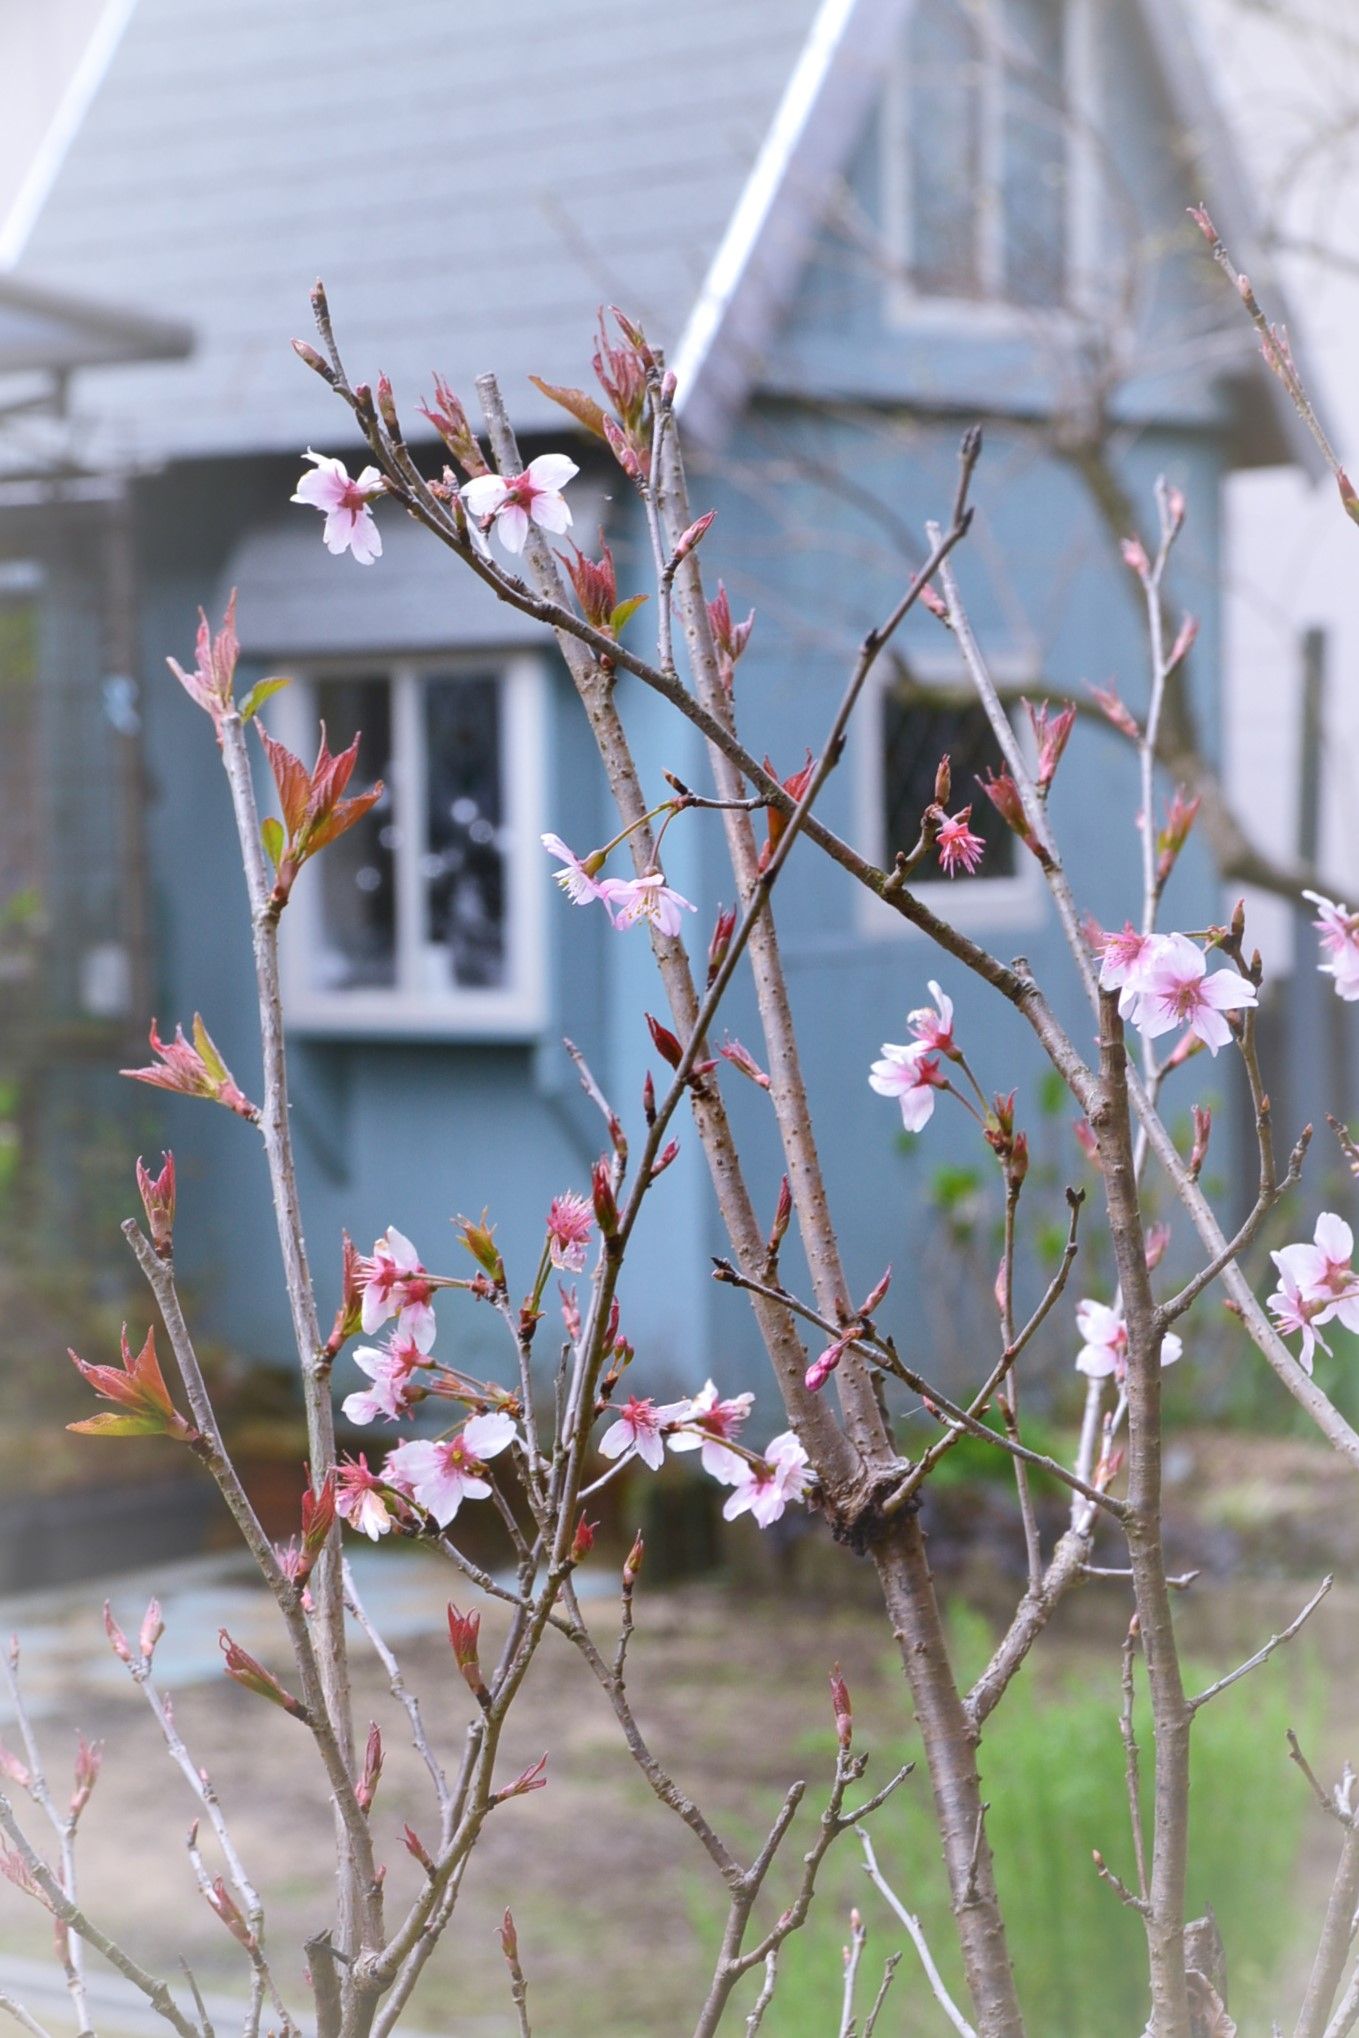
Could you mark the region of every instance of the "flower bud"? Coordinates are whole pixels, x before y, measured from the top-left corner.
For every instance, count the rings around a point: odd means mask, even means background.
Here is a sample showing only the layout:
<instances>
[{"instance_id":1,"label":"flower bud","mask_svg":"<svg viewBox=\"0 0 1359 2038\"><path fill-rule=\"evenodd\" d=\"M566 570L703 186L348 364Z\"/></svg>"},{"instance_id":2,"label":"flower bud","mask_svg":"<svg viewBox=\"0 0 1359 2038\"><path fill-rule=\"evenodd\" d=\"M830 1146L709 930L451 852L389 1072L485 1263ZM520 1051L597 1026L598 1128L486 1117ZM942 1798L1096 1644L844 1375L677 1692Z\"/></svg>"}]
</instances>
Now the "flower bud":
<instances>
[{"instance_id":1,"label":"flower bud","mask_svg":"<svg viewBox=\"0 0 1359 2038\"><path fill-rule=\"evenodd\" d=\"M652 1074L648 1068L644 1078L642 1102L645 1122L649 1127L655 1123L656 1115L655 1089Z\"/></svg>"},{"instance_id":2,"label":"flower bud","mask_svg":"<svg viewBox=\"0 0 1359 2038\"><path fill-rule=\"evenodd\" d=\"M618 1229L618 1211L608 1162L600 1158L595 1164L592 1173L592 1195L594 1211L602 1233L607 1238L616 1237Z\"/></svg>"},{"instance_id":3,"label":"flower bud","mask_svg":"<svg viewBox=\"0 0 1359 2038\"><path fill-rule=\"evenodd\" d=\"M384 1752L381 1731L376 1723L371 1723L368 1733L362 1771L355 1788L355 1793L360 1809L366 1813L371 1809L383 1768Z\"/></svg>"},{"instance_id":4,"label":"flower bud","mask_svg":"<svg viewBox=\"0 0 1359 2038\"><path fill-rule=\"evenodd\" d=\"M219 1644L224 1653L226 1674L243 1687L300 1719L306 1719L306 1710L303 1704L289 1693L257 1660L237 1644L223 1627L219 1632Z\"/></svg>"},{"instance_id":5,"label":"flower bud","mask_svg":"<svg viewBox=\"0 0 1359 2038\"><path fill-rule=\"evenodd\" d=\"M342 1235L342 1289L340 1301L326 1346L326 1353L333 1358L345 1343L359 1332L362 1326L362 1307L364 1284L362 1257L345 1231Z\"/></svg>"},{"instance_id":6,"label":"flower bud","mask_svg":"<svg viewBox=\"0 0 1359 2038\"><path fill-rule=\"evenodd\" d=\"M622 1573L622 1583L625 1594L630 1594L634 1588L642 1567L645 1549L644 1539L640 1531L635 1534L634 1542L624 1562Z\"/></svg>"},{"instance_id":7,"label":"flower bud","mask_svg":"<svg viewBox=\"0 0 1359 2038\"><path fill-rule=\"evenodd\" d=\"M662 1057L672 1069L678 1068L683 1056L683 1050L677 1036L653 1017L650 1013L645 1013L645 1018L654 1045Z\"/></svg>"},{"instance_id":8,"label":"flower bud","mask_svg":"<svg viewBox=\"0 0 1359 2038\"><path fill-rule=\"evenodd\" d=\"M788 1229L792 1213L792 1199L789 1181L785 1174L781 1180L775 1215L767 1243L766 1252L769 1262L776 1260L780 1247Z\"/></svg>"},{"instance_id":9,"label":"flower bud","mask_svg":"<svg viewBox=\"0 0 1359 2038\"><path fill-rule=\"evenodd\" d=\"M940 759L936 769L934 789L934 803L945 809L951 800L952 784L950 755L946 752Z\"/></svg>"},{"instance_id":10,"label":"flower bud","mask_svg":"<svg viewBox=\"0 0 1359 2038\"><path fill-rule=\"evenodd\" d=\"M158 1176L152 1177L139 1156L136 1166L136 1179L146 1215L153 1248L159 1257L164 1259L171 1257L176 1193L175 1166L172 1152L162 1152L162 1168Z\"/></svg>"},{"instance_id":11,"label":"flower bud","mask_svg":"<svg viewBox=\"0 0 1359 2038\"><path fill-rule=\"evenodd\" d=\"M32 1773L19 1757L2 1742L0 1742L0 1776L21 1789L28 1791L32 1783Z\"/></svg>"},{"instance_id":12,"label":"flower bud","mask_svg":"<svg viewBox=\"0 0 1359 2038\"><path fill-rule=\"evenodd\" d=\"M891 1284L892 1275L889 1267L864 1301L858 1313L861 1319L866 1319L871 1317L884 1299Z\"/></svg>"},{"instance_id":13,"label":"flower bud","mask_svg":"<svg viewBox=\"0 0 1359 2038\"><path fill-rule=\"evenodd\" d=\"M254 1952L257 1942L237 1904L226 1887L223 1879L219 1874L203 1891L205 1899L232 1935L244 1949Z\"/></svg>"},{"instance_id":14,"label":"flower bud","mask_svg":"<svg viewBox=\"0 0 1359 2038\"><path fill-rule=\"evenodd\" d=\"M73 1822L78 1819L88 1802L100 1773L103 1755L103 1743L89 1743L82 1732L79 1737L74 1771L74 1787L69 1803L69 1816Z\"/></svg>"},{"instance_id":15,"label":"flower bud","mask_svg":"<svg viewBox=\"0 0 1359 2038\"><path fill-rule=\"evenodd\" d=\"M1189 1166L1191 1178L1198 1180L1207 1154L1212 1124L1212 1112L1210 1107L1202 1107L1196 1104L1192 1107L1193 1143Z\"/></svg>"},{"instance_id":16,"label":"flower bud","mask_svg":"<svg viewBox=\"0 0 1359 2038\"><path fill-rule=\"evenodd\" d=\"M432 1878L435 1873L435 1863L422 1842L409 1824L403 1826L403 1840L407 1850L425 1871L426 1875Z\"/></svg>"},{"instance_id":17,"label":"flower bud","mask_svg":"<svg viewBox=\"0 0 1359 2038\"><path fill-rule=\"evenodd\" d=\"M580 1563L593 1549L598 1529L600 1525L598 1521L590 1522L582 1509L573 1537L570 1554L572 1563Z\"/></svg>"},{"instance_id":18,"label":"flower bud","mask_svg":"<svg viewBox=\"0 0 1359 2038\"><path fill-rule=\"evenodd\" d=\"M549 1754L544 1753L538 1760L527 1768L509 1785L494 1794L491 1803L500 1803L521 1795L546 1787L548 1781L545 1772Z\"/></svg>"},{"instance_id":19,"label":"flower bud","mask_svg":"<svg viewBox=\"0 0 1359 2038\"><path fill-rule=\"evenodd\" d=\"M518 1963L519 1949L516 1926L511 1911L506 1907L499 1930L499 1939L502 1952L507 1962L514 1966Z\"/></svg>"},{"instance_id":20,"label":"flower bud","mask_svg":"<svg viewBox=\"0 0 1359 2038\"><path fill-rule=\"evenodd\" d=\"M504 1262L494 1241L494 1227L487 1222L487 1214L484 1210L480 1223L460 1216L456 1221L461 1241L498 1289L504 1289L506 1282Z\"/></svg>"},{"instance_id":21,"label":"flower bud","mask_svg":"<svg viewBox=\"0 0 1359 2038\"><path fill-rule=\"evenodd\" d=\"M110 1601L104 1601L103 1617L106 1634L114 1652L122 1662L130 1667L133 1661L133 1655L125 1634L112 1614Z\"/></svg>"},{"instance_id":22,"label":"flower bud","mask_svg":"<svg viewBox=\"0 0 1359 2038\"><path fill-rule=\"evenodd\" d=\"M678 1140L670 1140L653 1165L649 1179L653 1181L659 1177L674 1161L678 1157L680 1146Z\"/></svg>"},{"instance_id":23,"label":"flower bud","mask_svg":"<svg viewBox=\"0 0 1359 2038\"><path fill-rule=\"evenodd\" d=\"M830 1674L830 1689L838 1743L841 1749L847 1752L852 1744L853 1726L852 1705L847 1685L837 1661Z\"/></svg>"},{"instance_id":24,"label":"flower bud","mask_svg":"<svg viewBox=\"0 0 1359 2038\"><path fill-rule=\"evenodd\" d=\"M1144 547L1140 539L1134 536L1122 540L1120 549L1125 565L1141 579L1145 580L1150 571L1150 563Z\"/></svg>"},{"instance_id":25,"label":"flower bud","mask_svg":"<svg viewBox=\"0 0 1359 2038\"><path fill-rule=\"evenodd\" d=\"M737 913L734 907L730 909L719 908L708 952L707 988L711 988L726 958L737 921Z\"/></svg>"},{"instance_id":26,"label":"flower bud","mask_svg":"<svg viewBox=\"0 0 1359 2038\"><path fill-rule=\"evenodd\" d=\"M740 1041L728 1040L720 1049L721 1056L756 1085L768 1091L770 1087L770 1077L763 1071L750 1053Z\"/></svg>"},{"instance_id":27,"label":"flower bud","mask_svg":"<svg viewBox=\"0 0 1359 2038\"><path fill-rule=\"evenodd\" d=\"M159 1600L154 1597L148 1603L139 1631L138 1645L140 1656L148 1667L153 1659L156 1645L166 1629Z\"/></svg>"},{"instance_id":28,"label":"flower bud","mask_svg":"<svg viewBox=\"0 0 1359 2038\"><path fill-rule=\"evenodd\" d=\"M480 1614L474 1610L464 1615L450 1601L447 1611L449 1633L456 1664L469 1689L484 1708L490 1704L490 1695L486 1688L479 1663L478 1648Z\"/></svg>"},{"instance_id":29,"label":"flower bud","mask_svg":"<svg viewBox=\"0 0 1359 2038\"><path fill-rule=\"evenodd\" d=\"M713 510L708 512L693 522L682 534L676 546L673 558L676 565L683 561L700 543L715 519L717 512Z\"/></svg>"}]
</instances>

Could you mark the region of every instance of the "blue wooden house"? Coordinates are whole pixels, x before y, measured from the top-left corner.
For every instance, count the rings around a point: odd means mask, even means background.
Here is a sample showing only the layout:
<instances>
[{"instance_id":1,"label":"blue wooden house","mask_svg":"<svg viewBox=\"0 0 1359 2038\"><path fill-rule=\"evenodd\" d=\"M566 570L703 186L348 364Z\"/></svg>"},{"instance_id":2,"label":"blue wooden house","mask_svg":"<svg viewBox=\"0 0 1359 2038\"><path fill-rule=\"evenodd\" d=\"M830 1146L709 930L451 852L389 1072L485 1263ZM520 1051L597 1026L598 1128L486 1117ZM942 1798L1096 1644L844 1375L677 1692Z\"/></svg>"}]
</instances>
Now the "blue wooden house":
<instances>
[{"instance_id":1,"label":"blue wooden house","mask_svg":"<svg viewBox=\"0 0 1359 2038\"><path fill-rule=\"evenodd\" d=\"M333 1288L342 1226L364 1243L395 1221L435 1266L457 1268L449 1217L488 1208L512 1266L528 1278L549 1197L585 1181L601 1135L560 1042L578 1040L621 1112L637 1117L657 993L646 943L560 901L538 838L546 827L585 847L613 832L584 724L555 648L390 510L374 567L326 555L315 515L289 504L305 447L357 458L346 415L291 354L322 274L352 376L391 375L409 429L438 369L471 405L476 373L497 370L526 452L566 448L584 469L570 494L583 547L605 529L626 591L645 585L645 537L627 485L529 381L585 382L597 303L617 300L663 345L676 372L696 508L719 511L704 560L758 624L736 680L747 740L788 773L819 743L860 633L888 611L951 494L961 428L984 421L977 527L958 565L980 635L1010 696L1072 696L1113 679L1136 705L1146 669L1138 606L1080 453L1097 443L1149 529L1154 477L1166 472L1191 502L1174 595L1200 619L1191 686L1210 743L1217 716L1221 483L1234 467L1302 458L1291 423L1183 213L1202 197L1245 257L1252 221L1178 0L618 0L335 0L323 10L274 0L135 0L9 241L19 280L187 323L188 353L74 376L70 459L121 477L135 564L135 686L106 708L137 751L97 873L104 910L65 994L78 1005L95 978L126 1042L151 1014L116 984L140 979L163 1026L201 1011L247 1091L255 1078L253 1004L242 886L211 732L162 665L190 653L198 603L216 617L235 586L247 672L294 675L269 717L276 734L364 731L363 772L387 781L387 801L298 885L287 949L297 1136L314 1266ZM864 1291L894 1261L899 1326L911 1346L947 1341L916 1281L924 1166L866 1080L869 1063L938 976L985 1083L1035 1072L1025 1029L809 848L780 886L778 914L847 1262ZM829 822L878 858L913 840L940 751L951 751L959 800L993 756L944 631L922 614L882 665L823 805ZM174 1146L181 1170L180 1252L204 1319L246 1353L280 1356L288 1339L259 1150L229 1114L137 1093L137 1144ZM752 1338L743 1304L708 1275L722 1239L693 1139L661 1189L624 1286L625 1325L659 1382L744 1372ZM97 698L101 659L83 549L54 546L40 518L64 514L57 492L0 510L0 576L35 556L41 683L70 703L51 755L113 743ZM1129 911L1136 867L1133 766L1115 735L1083 717L1054 792L1054 814L1086 906L1107 921ZM1080 1034L1087 1032L1031 858L991 824L981 872L928 890L1001 954L1028 953ZM702 785L707 767L693 734L625 679L619 692L650 791L667 767ZM718 828L690 815L667 838L669 876L699 907L697 942L730 892ZM759 1199L772 1210L780 1166L763 1094L725 1071ZM1221 910L1205 861L1189 855L1178 878L1177 925L1202 925ZM471 1308L447 1330L472 1359L488 1332ZM932 1159L958 1153L965 1132L938 1116ZM729 1026L761 1054L750 1005L737 997ZM118 977L116 951L135 940L144 963Z\"/></svg>"}]
</instances>

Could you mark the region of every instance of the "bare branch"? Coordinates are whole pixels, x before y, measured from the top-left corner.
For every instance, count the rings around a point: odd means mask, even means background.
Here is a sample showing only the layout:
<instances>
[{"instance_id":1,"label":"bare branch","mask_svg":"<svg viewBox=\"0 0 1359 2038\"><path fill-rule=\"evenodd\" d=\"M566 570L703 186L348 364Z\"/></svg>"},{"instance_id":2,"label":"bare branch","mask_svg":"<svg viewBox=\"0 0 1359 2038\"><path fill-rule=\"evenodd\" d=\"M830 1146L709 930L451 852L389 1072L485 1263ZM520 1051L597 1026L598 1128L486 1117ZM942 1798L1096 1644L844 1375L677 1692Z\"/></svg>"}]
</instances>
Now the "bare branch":
<instances>
[{"instance_id":1,"label":"bare branch","mask_svg":"<svg viewBox=\"0 0 1359 2038\"><path fill-rule=\"evenodd\" d=\"M960 2038L976 2038L976 2033L953 2001L933 1960L918 1919L907 1910L882 1876L868 1834L859 1828L858 1835L863 1845L866 1873L906 1929L915 1947L933 1994Z\"/></svg>"},{"instance_id":2,"label":"bare branch","mask_svg":"<svg viewBox=\"0 0 1359 2038\"><path fill-rule=\"evenodd\" d=\"M1190 1712L1194 1712L1264 1663L1281 1646L1293 1639L1330 1590L1334 1582L1333 1575L1327 1574L1316 1592L1287 1628L1271 1637L1262 1648L1235 1669L1189 1700Z\"/></svg>"}]
</instances>

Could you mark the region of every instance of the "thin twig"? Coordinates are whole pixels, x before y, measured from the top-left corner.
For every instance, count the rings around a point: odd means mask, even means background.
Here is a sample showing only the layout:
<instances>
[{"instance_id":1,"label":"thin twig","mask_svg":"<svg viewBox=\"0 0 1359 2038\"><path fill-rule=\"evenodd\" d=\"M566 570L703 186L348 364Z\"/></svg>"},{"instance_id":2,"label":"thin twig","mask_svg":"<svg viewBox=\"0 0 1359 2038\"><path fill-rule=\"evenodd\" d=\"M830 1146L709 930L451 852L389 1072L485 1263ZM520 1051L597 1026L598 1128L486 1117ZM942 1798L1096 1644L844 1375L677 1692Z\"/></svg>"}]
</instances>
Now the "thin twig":
<instances>
[{"instance_id":1,"label":"thin twig","mask_svg":"<svg viewBox=\"0 0 1359 2038\"><path fill-rule=\"evenodd\" d=\"M1334 1582L1333 1575L1328 1574L1312 1597L1287 1628L1273 1636L1245 1662L1189 1700L1190 1712L1194 1712L1264 1663L1281 1646L1293 1639L1330 1590Z\"/></svg>"},{"instance_id":2,"label":"thin twig","mask_svg":"<svg viewBox=\"0 0 1359 2038\"><path fill-rule=\"evenodd\" d=\"M865 1854L865 1869L870 1879L904 1926L913 1942L934 1996L960 2038L978 2038L976 2033L953 2001L933 1960L918 1919L908 1911L885 1880L880 1870L868 1834L861 1829L857 1829Z\"/></svg>"}]
</instances>

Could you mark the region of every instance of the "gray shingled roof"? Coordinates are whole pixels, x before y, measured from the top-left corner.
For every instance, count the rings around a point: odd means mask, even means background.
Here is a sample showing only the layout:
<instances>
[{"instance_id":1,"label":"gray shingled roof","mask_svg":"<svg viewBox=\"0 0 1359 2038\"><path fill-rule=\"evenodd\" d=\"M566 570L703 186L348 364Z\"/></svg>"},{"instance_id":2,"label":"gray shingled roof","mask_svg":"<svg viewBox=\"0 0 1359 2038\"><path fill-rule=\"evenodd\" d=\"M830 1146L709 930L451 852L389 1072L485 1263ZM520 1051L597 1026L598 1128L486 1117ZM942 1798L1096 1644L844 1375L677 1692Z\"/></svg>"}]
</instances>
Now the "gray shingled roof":
<instances>
[{"instance_id":1,"label":"gray shingled roof","mask_svg":"<svg viewBox=\"0 0 1359 2038\"><path fill-rule=\"evenodd\" d=\"M118 427L136 457L174 457L338 442L338 406L290 353L289 337L309 333L308 286L324 276L351 375L388 371L410 410L436 366L470 397L474 374L496 367L523 427L561 417L526 383L529 370L572 381L584 370L595 305L616 296L673 344L685 323L806 36L815 0L695 0L662 8L652 0L362 0L328 0L325 8L263 0L141 0L43 208L18 270L25 279L193 323L199 344L183 364L102 371L81 399Z\"/></svg>"}]
</instances>

